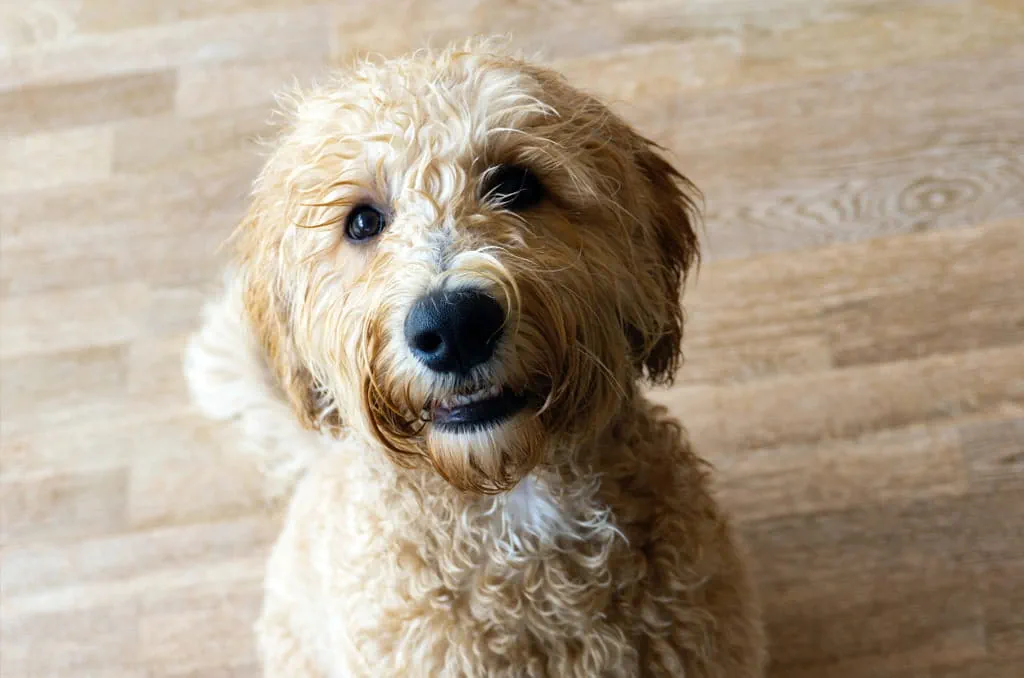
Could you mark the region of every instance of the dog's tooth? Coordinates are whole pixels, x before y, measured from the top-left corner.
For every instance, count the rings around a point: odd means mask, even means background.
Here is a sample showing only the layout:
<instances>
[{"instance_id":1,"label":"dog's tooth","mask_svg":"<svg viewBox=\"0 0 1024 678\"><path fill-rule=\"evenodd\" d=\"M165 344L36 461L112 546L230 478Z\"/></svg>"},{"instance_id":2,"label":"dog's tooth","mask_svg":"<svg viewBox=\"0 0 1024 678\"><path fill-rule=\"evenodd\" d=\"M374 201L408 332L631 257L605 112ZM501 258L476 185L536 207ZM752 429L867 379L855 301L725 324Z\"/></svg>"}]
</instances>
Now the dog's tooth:
<instances>
[{"instance_id":1,"label":"dog's tooth","mask_svg":"<svg viewBox=\"0 0 1024 678\"><path fill-rule=\"evenodd\" d=\"M451 409L464 406L487 399L500 396L504 389L502 385L494 385L489 387L483 388L467 394L451 394L437 400L438 406L447 409Z\"/></svg>"}]
</instances>

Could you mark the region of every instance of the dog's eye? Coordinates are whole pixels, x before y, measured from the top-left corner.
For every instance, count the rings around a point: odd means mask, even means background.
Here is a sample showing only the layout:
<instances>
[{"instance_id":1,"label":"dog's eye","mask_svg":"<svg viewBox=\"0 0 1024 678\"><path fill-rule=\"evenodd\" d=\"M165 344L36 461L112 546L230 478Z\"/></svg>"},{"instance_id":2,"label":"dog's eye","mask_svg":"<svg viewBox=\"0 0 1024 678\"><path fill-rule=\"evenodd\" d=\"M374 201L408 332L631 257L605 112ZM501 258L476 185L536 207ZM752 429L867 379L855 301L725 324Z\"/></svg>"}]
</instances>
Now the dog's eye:
<instances>
[{"instance_id":1,"label":"dog's eye","mask_svg":"<svg viewBox=\"0 0 1024 678\"><path fill-rule=\"evenodd\" d=\"M521 211L534 206L541 202L545 196L544 187L536 175L528 168L515 165L502 165L493 169L486 178L484 185L484 199L502 208L513 211Z\"/></svg>"},{"instance_id":2,"label":"dog's eye","mask_svg":"<svg viewBox=\"0 0 1024 678\"><path fill-rule=\"evenodd\" d=\"M345 236L352 241L363 241L377 236L383 229L385 225L384 215L378 210L366 205L354 208L347 217L345 224Z\"/></svg>"}]
</instances>

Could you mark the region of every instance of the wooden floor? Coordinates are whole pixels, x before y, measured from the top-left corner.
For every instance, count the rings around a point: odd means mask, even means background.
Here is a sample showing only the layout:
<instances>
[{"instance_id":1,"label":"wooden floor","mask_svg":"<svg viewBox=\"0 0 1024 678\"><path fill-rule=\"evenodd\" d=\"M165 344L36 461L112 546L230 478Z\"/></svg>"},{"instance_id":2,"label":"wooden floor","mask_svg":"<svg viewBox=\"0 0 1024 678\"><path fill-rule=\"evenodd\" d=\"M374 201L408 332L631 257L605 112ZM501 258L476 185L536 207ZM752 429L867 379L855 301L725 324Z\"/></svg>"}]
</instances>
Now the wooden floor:
<instances>
[{"instance_id":1,"label":"wooden floor","mask_svg":"<svg viewBox=\"0 0 1024 678\"><path fill-rule=\"evenodd\" d=\"M262 562L275 528L259 501L256 477L221 456L223 433L193 414L183 388L179 351L216 272L217 245L233 225L258 162L251 140L263 130L273 89L294 76L305 79L363 49L391 53L476 32L511 31L525 47L543 49L573 80L606 97L641 129L673 150L679 165L707 193L707 262L689 296L688 362L676 388L656 394L684 418L702 451L718 466L721 496L734 512L756 560L773 648L773 678L1020 678L1024 672L1024 8L1022 0L726 0L305 2L293 0L31 0L0 7L0 285L2 396L2 677L106 677L256 676L250 626L257 612Z\"/></svg>"}]
</instances>

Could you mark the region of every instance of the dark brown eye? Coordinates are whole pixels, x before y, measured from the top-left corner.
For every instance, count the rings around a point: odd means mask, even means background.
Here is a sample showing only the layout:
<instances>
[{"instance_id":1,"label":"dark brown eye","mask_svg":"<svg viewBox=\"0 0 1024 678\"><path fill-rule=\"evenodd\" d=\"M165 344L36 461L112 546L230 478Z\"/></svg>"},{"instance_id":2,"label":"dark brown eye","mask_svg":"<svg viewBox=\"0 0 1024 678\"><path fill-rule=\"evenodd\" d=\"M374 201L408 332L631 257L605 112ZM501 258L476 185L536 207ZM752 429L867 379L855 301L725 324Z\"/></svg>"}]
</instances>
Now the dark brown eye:
<instances>
[{"instance_id":1,"label":"dark brown eye","mask_svg":"<svg viewBox=\"0 0 1024 678\"><path fill-rule=\"evenodd\" d=\"M386 224L383 214L378 210L372 207L364 205L354 208L347 217L345 224L345 234L348 239L354 241L362 241L370 239L380 234Z\"/></svg>"},{"instance_id":2,"label":"dark brown eye","mask_svg":"<svg viewBox=\"0 0 1024 678\"><path fill-rule=\"evenodd\" d=\"M483 199L499 207L512 211L521 211L533 207L542 201L545 196L545 189L537 176L528 168L516 165L501 165L491 170L485 178Z\"/></svg>"}]
</instances>

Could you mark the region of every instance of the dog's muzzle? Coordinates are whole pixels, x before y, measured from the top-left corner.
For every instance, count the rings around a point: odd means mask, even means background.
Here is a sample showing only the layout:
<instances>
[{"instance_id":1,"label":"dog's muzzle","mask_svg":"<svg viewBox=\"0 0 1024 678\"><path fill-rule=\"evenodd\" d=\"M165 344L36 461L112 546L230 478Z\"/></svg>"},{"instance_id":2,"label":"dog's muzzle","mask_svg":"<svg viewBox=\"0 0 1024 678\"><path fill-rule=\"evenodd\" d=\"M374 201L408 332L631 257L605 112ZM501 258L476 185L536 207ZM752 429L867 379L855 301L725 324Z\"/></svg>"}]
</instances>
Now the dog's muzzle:
<instances>
[{"instance_id":1,"label":"dog's muzzle","mask_svg":"<svg viewBox=\"0 0 1024 678\"><path fill-rule=\"evenodd\" d=\"M438 290L420 297L413 305L404 323L405 339L412 354L425 366L436 373L468 378L474 368L491 360L503 333L505 314L500 304L489 294L474 288L459 288L452 290ZM430 417L434 425L452 432L480 429L499 424L514 415L527 404L527 396L503 385L477 385L474 390L448 394L430 403Z\"/></svg>"}]
</instances>

